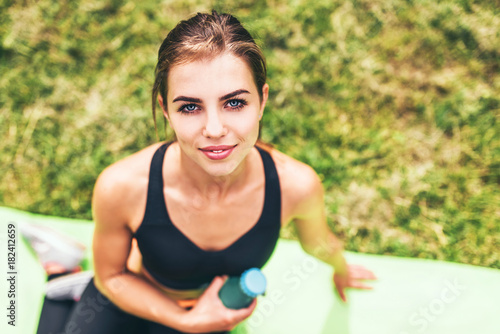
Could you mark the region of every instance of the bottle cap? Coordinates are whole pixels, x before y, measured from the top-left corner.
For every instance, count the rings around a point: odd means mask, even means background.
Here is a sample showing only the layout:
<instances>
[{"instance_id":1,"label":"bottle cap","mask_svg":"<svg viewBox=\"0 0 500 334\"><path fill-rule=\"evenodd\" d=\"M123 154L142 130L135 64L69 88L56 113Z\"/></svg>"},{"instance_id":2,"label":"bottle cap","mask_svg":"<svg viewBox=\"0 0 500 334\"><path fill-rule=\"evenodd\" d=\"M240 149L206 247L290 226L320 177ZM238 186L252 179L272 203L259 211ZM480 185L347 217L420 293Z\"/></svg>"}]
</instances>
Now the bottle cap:
<instances>
[{"instance_id":1,"label":"bottle cap","mask_svg":"<svg viewBox=\"0 0 500 334\"><path fill-rule=\"evenodd\" d=\"M240 286L243 292L249 296L254 298L265 293L267 283L266 279L262 272L257 268L252 268L247 270L241 275L240 282Z\"/></svg>"}]
</instances>

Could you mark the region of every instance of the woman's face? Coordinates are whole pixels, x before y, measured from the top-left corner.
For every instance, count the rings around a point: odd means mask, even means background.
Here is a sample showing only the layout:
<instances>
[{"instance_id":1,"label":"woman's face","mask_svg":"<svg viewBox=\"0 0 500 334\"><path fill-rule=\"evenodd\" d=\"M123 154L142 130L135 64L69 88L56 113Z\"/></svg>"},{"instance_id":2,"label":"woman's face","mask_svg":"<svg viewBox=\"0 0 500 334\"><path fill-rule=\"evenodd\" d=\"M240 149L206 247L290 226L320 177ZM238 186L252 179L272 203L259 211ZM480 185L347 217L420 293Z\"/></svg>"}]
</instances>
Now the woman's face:
<instances>
[{"instance_id":1,"label":"woman's face","mask_svg":"<svg viewBox=\"0 0 500 334\"><path fill-rule=\"evenodd\" d=\"M259 122L264 109L268 94L268 88L267 84L263 87L262 100L255 84L251 70L243 60L230 54L224 54L210 60L203 60L175 66L170 69L167 85L168 89L166 102L159 99L170 125L175 133L182 152L211 176L223 176L231 174L242 162L257 141L259 129Z\"/></svg>"}]
</instances>

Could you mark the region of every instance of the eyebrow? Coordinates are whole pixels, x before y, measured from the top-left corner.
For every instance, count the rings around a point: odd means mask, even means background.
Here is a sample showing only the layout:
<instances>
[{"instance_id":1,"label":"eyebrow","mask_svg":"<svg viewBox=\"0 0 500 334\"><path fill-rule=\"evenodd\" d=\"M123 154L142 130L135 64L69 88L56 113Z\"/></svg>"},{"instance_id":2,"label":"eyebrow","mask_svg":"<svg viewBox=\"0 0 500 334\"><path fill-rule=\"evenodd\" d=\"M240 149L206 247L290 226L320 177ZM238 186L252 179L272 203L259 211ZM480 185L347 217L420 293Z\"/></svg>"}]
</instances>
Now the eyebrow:
<instances>
[{"instance_id":1,"label":"eyebrow","mask_svg":"<svg viewBox=\"0 0 500 334\"><path fill-rule=\"evenodd\" d=\"M250 92L244 89L240 89L225 95L220 98L219 97L219 101L223 101L231 98L238 95L243 94L245 93L250 94Z\"/></svg>"},{"instance_id":2,"label":"eyebrow","mask_svg":"<svg viewBox=\"0 0 500 334\"><path fill-rule=\"evenodd\" d=\"M240 89L233 92L227 94L219 98L219 101L223 101L231 98L238 95L243 94L245 93L250 94L250 92L244 89ZM171 102L173 103L179 101L191 102L196 103L202 103L201 99L192 97L182 96L178 96Z\"/></svg>"}]
</instances>

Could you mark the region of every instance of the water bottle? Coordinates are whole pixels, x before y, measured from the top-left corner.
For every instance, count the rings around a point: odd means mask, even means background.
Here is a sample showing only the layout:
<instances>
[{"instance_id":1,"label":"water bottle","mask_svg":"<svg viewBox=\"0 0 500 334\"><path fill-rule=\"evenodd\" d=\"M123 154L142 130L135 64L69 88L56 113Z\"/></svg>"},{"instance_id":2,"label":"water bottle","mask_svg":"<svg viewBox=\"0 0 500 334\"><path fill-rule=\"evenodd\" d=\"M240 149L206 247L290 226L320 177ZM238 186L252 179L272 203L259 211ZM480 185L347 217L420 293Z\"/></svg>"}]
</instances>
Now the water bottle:
<instances>
[{"instance_id":1,"label":"water bottle","mask_svg":"<svg viewBox=\"0 0 500 334\"><path fill-rule=\"evenodd\" d=\"M240 276L233 276L229 277L219 291L219 297L226 308L234 309L239 309L247 307L250 305L254 298L265 293L267 282L265 277L259 268L252 268L247 270Z\"/></svg>"}]
</instances>

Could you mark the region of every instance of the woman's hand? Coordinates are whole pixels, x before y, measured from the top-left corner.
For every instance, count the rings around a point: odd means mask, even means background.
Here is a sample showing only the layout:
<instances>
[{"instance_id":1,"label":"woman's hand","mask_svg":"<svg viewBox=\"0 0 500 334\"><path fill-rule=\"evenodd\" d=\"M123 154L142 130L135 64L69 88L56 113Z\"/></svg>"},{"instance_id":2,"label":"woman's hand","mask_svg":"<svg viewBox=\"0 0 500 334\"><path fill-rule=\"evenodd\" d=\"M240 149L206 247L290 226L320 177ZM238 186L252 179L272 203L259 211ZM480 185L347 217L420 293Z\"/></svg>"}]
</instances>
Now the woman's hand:
<instances>
[{"instance_id":1,"label":"woman's hand","mask_svg":"<svg viewBox=\"0 0 500 334\"><path fill-rule=\"evenodd\" d=\"M227 309L222 303L218 295L218 293L228 276L217 276L214 279L199 299L194 307L186 313L184 321L186 328L189 333L202 333L222 331L230 331L239 323L251 315L257 304L256 299L246 308L237 310Z\"/></svg>"},{"instance_id":2,"label":"woman's hand","mask_svg":"<svg viewBox=\"0 0 500 334\"><path fill-rule=\"evenodd\" d=\"M347 301L344 290L347 288L366 289L372 289L372 287L367 285L362 282L362 280L372 280L377 279L373 272L369 270L362 266L356 265L349 265L348 263L346 272L335 272L333 278L337 292L338 292L341 299L345 302Z\"/></svg>"}]
</instances>

